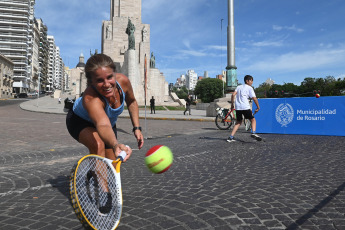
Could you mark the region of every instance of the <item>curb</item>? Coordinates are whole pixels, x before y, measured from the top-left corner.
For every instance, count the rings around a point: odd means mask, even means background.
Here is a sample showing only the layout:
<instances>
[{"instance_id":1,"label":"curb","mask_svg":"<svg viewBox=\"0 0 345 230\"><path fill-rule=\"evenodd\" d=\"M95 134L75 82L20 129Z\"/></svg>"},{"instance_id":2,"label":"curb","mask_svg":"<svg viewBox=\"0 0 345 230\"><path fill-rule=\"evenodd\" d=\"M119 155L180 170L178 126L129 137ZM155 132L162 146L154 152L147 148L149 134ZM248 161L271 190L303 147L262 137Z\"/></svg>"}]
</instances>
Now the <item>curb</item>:
<instances>
[{"instance_id":1,"label":"curb","mask_svg":"<svg viewBox=\"0 0 345 230\"><path fill-rule=\"evenodd\" d=\"M214 118L213 117L199 118L193 118L185 117L187 118L165 117L147 117L146 115L146 119L149 120L164 120L183 121L188 121L207 122L214 122ZM23 110L31 112L41 113L50 114L67 115L67 112L63 111L59 112L53 111L46 111L29 109L30 106L23 106L24 101L23 103L20 103L19 107ZM130 118L130 116L126 114L122 115L119 115L119 118ZM139 119L145 119L145 116L139 115Z\"/></svg>"},{"instance_id":2,"label":"curb","mask_svg":"<svg viewBox=\"0 0 345 230\"><path fill-rule=\"evenodd\" d=\"M206 122L214 122L214 119L212 118L206 119L208 118L172 118L154 117L146 117L147 120L167 120L184 121L189 121ZM30 112L42 113L47 114L68 115L66 114L68 113L62 113L43 111L36 111L20 107L23 110ZM119 118L125 118L130 119L130 116L128 115L120 115ZM139 119L145 119L145 117L143 116L139 116Z\"/></svg>"},{"instance_id":3,"label":"curb","mask_svg":"<svg viewBox=\"0 0 345 230\"><path fill-rule=\"evenodd\" d=\"M191 121L206 122L210 122L212 121L213 123L214 119L212 118L209 119L205 118L171 118L155 117L146 117L146 119L153 120L168 120L185 121ZM130 118L130 116L121 116L121 115L118 117L126 118ZM139 116L139 119L145 119L145 117Z\"/></svg>"}]
</instances>

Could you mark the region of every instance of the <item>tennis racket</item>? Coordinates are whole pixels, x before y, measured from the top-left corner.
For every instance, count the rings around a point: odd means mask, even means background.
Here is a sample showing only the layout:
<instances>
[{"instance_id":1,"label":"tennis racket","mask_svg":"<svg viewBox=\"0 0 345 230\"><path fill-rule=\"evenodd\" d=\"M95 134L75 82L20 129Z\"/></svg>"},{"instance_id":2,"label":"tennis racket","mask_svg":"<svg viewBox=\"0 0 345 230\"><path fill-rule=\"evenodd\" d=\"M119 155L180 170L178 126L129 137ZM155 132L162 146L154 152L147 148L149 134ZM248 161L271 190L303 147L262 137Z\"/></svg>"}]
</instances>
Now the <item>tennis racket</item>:
<instances>
[{"instance_id":1,"label":"tennis racket","mask_svg":"<svg viewBox=\"0 0 345 230\"><path fill-rule=\"evenodd\" d=\"M122 151L116 159L116 161L96 155L88 155L80 159L72 168L70 182L70 192L72 205L78 218L84 226L86 228L101 230L116 229L119 224L123 205L121 184L120 171L121 164L126 156L126 152ZM116 164L115 169L112 163Z\"/></svg>"}]
</instances>

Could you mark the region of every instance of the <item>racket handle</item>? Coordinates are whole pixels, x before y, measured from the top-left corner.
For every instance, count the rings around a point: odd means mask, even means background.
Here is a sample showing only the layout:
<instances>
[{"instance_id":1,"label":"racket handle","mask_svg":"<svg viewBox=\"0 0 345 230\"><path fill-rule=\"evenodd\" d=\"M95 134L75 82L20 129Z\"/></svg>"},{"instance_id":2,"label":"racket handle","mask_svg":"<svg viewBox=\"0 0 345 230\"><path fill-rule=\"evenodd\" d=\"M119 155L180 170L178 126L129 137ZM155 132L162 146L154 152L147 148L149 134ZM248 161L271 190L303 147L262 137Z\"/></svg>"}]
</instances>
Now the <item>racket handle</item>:
<instances>
[{"instance_id":1,"label":"racket handle","mask_svg":"<svg viewBox=\"0 0 345 230\"><path fill-rule=\"evenodd\" d=\"M125 151L121 151L117 158L118 160L119 158L122 162L124 160L127 154Z\"/></svg>"}]
</instances>

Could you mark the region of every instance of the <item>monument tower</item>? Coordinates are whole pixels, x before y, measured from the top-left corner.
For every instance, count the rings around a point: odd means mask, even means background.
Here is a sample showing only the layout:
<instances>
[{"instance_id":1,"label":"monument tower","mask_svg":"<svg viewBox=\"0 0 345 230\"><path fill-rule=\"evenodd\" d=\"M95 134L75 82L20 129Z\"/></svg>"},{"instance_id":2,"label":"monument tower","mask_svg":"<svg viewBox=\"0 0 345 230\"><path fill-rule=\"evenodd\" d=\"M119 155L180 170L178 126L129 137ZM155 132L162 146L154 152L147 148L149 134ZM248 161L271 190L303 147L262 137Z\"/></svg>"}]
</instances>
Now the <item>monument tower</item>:
<instances>
[{"instance_id":1,"label":"monument tower","mask_svg":"<svg viewBox=\"0 0 345 230\"><path fill-rule=\"evenodd\" d=\"M116 63L123 64L124 62L125 53L128 48L128 35L126 34L126 30L128 23L129 18L135 27L135 50L138 50L137 55L141 55L144 57L143 53L149 55L150 49L150 25L146 24L142 24L141 19L141 0L110 0L110 21L103 21L102 32L102 53L109 55ZM145 41L143 38L143 33L145 33ZM142 60L141 58L138 60Z\"/></svg>"},{"instance_id":2,"label":"monument tower","mask_svg":"<svg viewBox=\"0 0 345 230\"><path fill-rule=\"evenodd\" d=\"M110 2L111 6L110 19L112 19L114 17L123 17L138 18L141 22L141 0L124 1L118 0L111 0Z\"/></svg>"},{"instance_id":3,"label":"monument tower","mask_svg":"<svg viewBox=\"0 0 345 230\"><path fill-rule=\"evenodd\" d=\"M136 99L140 105L144 105L145 91L146 86L146 98L150 98L154 96L156 100L156 104L162 104L169 96L168 85L162 73L153 65L148 65L146 73L147 79L144 78L145 60L145 54L147 58L147 63L150 63L150 25L141 23L141 0L110 0L110 20L104 21L102 27L102 52L112 58L116 65L116 71L125 74L131 81Z\"/></svg>"}]
</instances>

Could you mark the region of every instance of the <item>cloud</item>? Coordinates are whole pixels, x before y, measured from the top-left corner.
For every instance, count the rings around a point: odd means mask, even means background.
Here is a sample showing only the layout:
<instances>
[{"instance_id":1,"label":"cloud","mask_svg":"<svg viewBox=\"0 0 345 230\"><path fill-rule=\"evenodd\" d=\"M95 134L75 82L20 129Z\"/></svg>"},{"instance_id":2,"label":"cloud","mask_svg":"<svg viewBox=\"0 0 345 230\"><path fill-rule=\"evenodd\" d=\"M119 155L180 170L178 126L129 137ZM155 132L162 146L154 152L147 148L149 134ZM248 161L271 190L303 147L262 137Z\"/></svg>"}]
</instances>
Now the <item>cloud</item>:
<instances>
[{"instance_id":1,"label":"cloud","mask_svg":"<svg viewBox=\"0 0 345 230\"><path fill-rule=\"evenodd\" d=\"M283 46L283 41L270 41L268 40L266 41L252 42L251 44L252 46L261 47L279 47Z\"/></svg>"},{"instance_id":2,"label":"cloud","mask_svg":"<svg viewBox=\"0 0 345 230\"><path fill-rule=\"evenodd\" d=\"M320 43L319 46L323 48L332 48L333 46L333 44L328 44Z\"/></svg>"},{"instance_id":3,"label":"cloud","mask_svg":"<svg viewBox=\"0 0 345 230\"><path fill-rule=\"evenodd\" d=\"M335 49L331 50L327 49L321 50L314 50L301 53L296 53L292 52L284 54L279 56L275 55L274 57L268 58L255 63L249 66L248 69L255 70L263 72L267 71L286 72L292 72L306 70L313 70L321 68L325 68L342 63L345 58L345 48L341 49Z\"/></svg>"},{"instance_id":4,"label":"cloud","mask_svg":"<svg viewBox=\"0 0 345 230\"><path fill-rule=\"evenodd\" d=\"M190 49L190 41L186 39L185 40L184 38L183 43L188 49Z\"/></svg>"},{"instance_id":5,"label":"cloud","mask_svg":"<svg viewBox=\"0 0 345 230\"><path fill-rule=\"evenodd\" d=\"M178 52L183 55L187 56L202 57L208 55L205 52L193 50L179 50Z\"/></svg>"},{"instance_id":6,"label":"cloud","mask_svg":"<svg viewBox=\"0 0 345 230\"><path fill-rule=\"evenodd\" d=\"M227 51L227 46L214 45L210 45L210 46L205 47L210 50L220 50Z\"/></svg>"},{"instance_id":7,"label":"cloud","mask_svg":"<svg viewBox=\"0 0 345 230\"><path fill-rule=\"evenodd\" d=\"M274 25L272 26L273 30L278 31L287 30L294 31L299 33L304 32L304 29L298 28L294 25L290 26L282 26Z\"/></svg>"},{"instance_id":8,"label":"cloud","mask_svg":"<svg viewBox=\"0 0 345 230\"><path fill-rule=\"evenodd\" d=\"M273 26L273 30L280 31L284 28L282 26L274 25Z\"/></svg>"}]
</instances>

